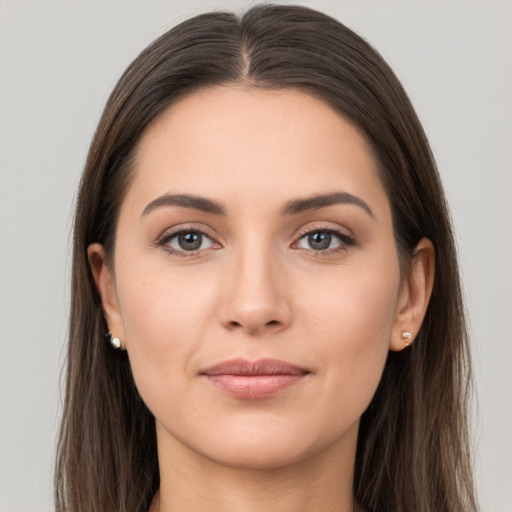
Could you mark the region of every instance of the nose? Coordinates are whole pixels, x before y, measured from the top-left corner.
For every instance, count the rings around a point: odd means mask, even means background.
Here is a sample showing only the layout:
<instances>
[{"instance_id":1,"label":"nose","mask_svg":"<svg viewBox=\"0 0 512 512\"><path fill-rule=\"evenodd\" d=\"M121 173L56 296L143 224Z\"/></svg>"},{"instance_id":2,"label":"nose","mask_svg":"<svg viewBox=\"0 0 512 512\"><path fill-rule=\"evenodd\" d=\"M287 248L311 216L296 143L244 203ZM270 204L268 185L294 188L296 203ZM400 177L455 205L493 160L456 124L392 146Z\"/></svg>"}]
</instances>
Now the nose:
<instances>
[{"instance_id":1,"label":"nose","mask_svg":"<svg viewBox=\"0 0 512 512\"><path fill-rule=\"evenodd\" d=\"M253 335L273 333L286 329L291 323L292 313L287 293L285 274L279 267L278 263L269 250L252 251L248 250L234 257L235 261L230 262L230 268L226 273L223 285L223 297L218 311L221 324L229 330L238 330Z\"/></svg>"}]
</instances>

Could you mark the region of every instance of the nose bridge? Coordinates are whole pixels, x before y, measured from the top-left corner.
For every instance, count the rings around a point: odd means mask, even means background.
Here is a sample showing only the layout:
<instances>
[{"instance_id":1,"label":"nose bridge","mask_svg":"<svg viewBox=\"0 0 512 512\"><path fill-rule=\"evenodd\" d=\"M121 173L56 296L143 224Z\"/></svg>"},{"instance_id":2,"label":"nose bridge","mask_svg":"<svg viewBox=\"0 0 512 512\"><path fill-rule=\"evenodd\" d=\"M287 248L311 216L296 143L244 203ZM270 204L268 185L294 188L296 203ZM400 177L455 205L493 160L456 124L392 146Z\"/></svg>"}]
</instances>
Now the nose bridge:
<instances>
[{"instance_id":1,"label":"nose bridge","mask_svg":"<svg viewBox=\"0 0 512 512\"><path fill-rule=\"evenodd\" d=\"M247 236L233 251L227 275L225 292L221 312L222 323L228 328L241 328L249 332L254 333L264 329L283 327L290 322L290 309L286 298L283 284L284 276L280 275L278 258L273 250L271 241L260 239L256 236Z\"/></svg>"}]
</instances>

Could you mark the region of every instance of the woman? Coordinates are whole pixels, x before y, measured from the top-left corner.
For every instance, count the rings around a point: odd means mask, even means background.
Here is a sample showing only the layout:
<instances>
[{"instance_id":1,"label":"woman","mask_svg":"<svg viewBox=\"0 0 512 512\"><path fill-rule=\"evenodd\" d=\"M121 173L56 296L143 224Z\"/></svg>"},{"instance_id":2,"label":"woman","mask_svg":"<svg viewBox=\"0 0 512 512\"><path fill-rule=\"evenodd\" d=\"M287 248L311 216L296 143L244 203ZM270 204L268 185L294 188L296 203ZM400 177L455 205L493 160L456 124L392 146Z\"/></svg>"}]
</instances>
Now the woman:
<instances>
[{"instance_id":1,"label":"woman","mask_svg":"<svg viewBox=\"0 0 512 512\"><path fill-rule=\"evenodd\" d=\"M155 41L129 66L110 97L91 146L78 197L75 224L72 299L66 395L56 474L57 509L68 511L299 510L430 511L476 510L469 455L465 405L469 374L469 354L453 238L440 182L425 135L400 83L379 55L363 40L334 19L305 7L257 5L239 18L229 13L210 13L187 20Z\"/></svg>"}]
</instances>

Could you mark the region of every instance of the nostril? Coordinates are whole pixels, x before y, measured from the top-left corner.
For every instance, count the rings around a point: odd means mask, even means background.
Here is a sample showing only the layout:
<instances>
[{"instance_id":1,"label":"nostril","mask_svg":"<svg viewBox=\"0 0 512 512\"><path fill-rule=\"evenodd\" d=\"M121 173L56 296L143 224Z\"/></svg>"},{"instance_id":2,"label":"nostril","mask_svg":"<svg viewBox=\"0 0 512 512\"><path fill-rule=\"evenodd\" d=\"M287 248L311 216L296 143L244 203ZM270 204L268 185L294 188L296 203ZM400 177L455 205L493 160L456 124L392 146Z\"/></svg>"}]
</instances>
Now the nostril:
<instances>
[{"instance_id":1,"label":"nostril","mask_svg":"<svg viewBox=\"0 0 512 512\"><path fill-rule=\"evenodd\" d=\"M259 331L263 327L268 327L277 326L281 325L281 322L277 320L273 320L257 325L251 325L250 322L245 322L247 323L232 320L228 324L228 328L234 329L245 328L250 331Z\"/></svg>"}]
</instances>

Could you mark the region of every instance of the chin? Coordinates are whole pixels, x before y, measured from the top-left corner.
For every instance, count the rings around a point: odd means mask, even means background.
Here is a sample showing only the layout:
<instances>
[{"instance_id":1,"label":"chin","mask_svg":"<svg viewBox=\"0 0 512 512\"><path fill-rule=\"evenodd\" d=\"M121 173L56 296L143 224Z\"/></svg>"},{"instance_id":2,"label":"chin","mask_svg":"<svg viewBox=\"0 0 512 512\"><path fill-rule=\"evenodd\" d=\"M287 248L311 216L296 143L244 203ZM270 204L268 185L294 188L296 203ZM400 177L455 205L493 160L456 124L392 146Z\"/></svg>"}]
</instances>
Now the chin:
<instances>
[{"instance_id":1,"label":"chin","mask_svg":"<svg viewBox=\"0 0 512 512\"><path fill-rule=\"evenodd\" d=\"M231 446L229 450L223 449L219 454L213 453L210 459L218 464L236 469L255 470L263 470L276 469L290 466L304 459L308 458L309 454L300 450L298 446L290 447L289 445L273 446L265 446L255 443L246 444L236 443L235 446Z\"/></svg>"},{"instance_id":2,"label":"chin","mask_svg":"<svg viewBox=\"0 0 512 512\"><path fill-rule=\"evenodd\" d=\"M226 467L251 470L265 470L289 467L327 452L329 448L337 444L341 447L345 437L353 437L352 435L346 436L339 432L329 432L319 436L317 432L306 432L299 429L295 432L290 428L277 429L265 428L260 425L259 428L240 430L229 434L225 432L217 436L205 438L194 450L211 460ZM357 437L357 424L354 432Z\"/></svg>"}]
</instances>

